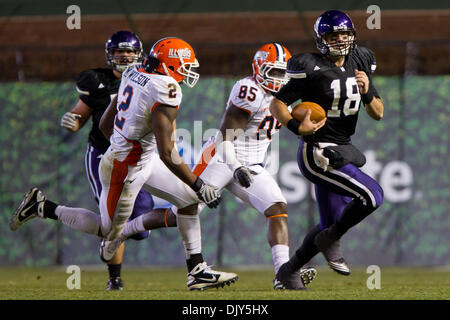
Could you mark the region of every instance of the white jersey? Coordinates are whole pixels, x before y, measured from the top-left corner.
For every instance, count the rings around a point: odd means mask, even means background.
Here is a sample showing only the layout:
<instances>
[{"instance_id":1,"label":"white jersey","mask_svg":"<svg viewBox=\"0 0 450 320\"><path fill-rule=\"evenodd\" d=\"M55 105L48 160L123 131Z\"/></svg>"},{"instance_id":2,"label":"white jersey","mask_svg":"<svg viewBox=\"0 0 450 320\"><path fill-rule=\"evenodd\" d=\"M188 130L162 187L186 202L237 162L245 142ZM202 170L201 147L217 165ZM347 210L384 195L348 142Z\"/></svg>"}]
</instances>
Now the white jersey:
<instances>
[{"instance_id":1,"label":"white jersey","mask_svg":"<svg viewBox=\"0 0 450 320\"><path fill-rule=\"evenodd\" d=\"M263 164L265 160L266 154L271 141L272 136L277 133L282 126L271 114L269 108L271 102L273 98L272 94L265 92L257 83L253 77L246 77L236 82L230 94L227 105L228 108L233 105L243 110L249 114L249 119L247 124L244 129L244 134L234 141L234 145L236 153L237 160L245 166L256 164Z\"/></svg>"},{"instance_id":2,"label":"white jersey","mask_svg":"<svg viewBox=\"0 0 450 320\"><path fill-rule=\"evenodd\" d=\"M181 88L177 82L172 78L164 75L154 74L150 74L139 68L139 64L127 68L122 75L122 79L118 93L117 106L118 112L114 121L114 132L110 139L112 149L117 160L140 164L149 159L156 150L156 141L152 127L152 112L154 108L161 104L172 106L177 108L180 104L182 99L182 93Z\"/></svg>"}]
</instances>

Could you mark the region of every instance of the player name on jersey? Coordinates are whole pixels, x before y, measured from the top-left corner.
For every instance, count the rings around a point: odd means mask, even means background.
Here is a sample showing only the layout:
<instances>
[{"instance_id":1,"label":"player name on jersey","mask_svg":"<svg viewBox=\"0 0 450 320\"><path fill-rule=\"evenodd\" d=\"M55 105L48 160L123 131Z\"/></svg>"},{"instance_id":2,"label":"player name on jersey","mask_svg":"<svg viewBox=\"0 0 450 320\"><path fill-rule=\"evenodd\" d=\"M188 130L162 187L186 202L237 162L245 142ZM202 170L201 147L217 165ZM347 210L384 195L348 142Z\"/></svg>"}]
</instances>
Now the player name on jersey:
<instances>
[{"instance_id":1,"label":"player name on jersey","mask_svg":"<svg viewBox=\"0 0 450 320\"><path fill-rule=\"evenodd\" d=\"M125 71L124 76L125 76L130 80L135 83L143 87L147 84L150 79L143 74L139 72L135 69L130 68Z\"/></svg>"}]
</instances>

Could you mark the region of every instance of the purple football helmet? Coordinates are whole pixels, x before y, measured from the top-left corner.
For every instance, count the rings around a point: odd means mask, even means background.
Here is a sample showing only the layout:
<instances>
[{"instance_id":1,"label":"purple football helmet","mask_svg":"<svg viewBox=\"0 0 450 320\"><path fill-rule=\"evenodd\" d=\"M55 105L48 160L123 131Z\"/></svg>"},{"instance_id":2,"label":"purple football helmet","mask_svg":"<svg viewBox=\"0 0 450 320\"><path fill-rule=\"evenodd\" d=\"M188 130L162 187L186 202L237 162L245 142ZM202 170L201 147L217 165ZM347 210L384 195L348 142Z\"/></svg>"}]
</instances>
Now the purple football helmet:
<instances>
[{"instance_id":1,"label":"purple football helmet","mask_svg":"<svg viewBox=\"0 0 450 320\"><path fill-rule=\"evenodd\" d=\"M334 10L329 10L319 16L314 25L314 29L317 47L320 52L325 55L338 56L347 56L356 46L356 31L350 17L342 11ZM332 42L331 44L326 41L325 36L329 33L348 32L348 40Z\"/></svg>"},{"instance_id":2,"label":"purple football helmet","mask_svg":"<svg viewBox=\"0 0 450 320\"><path fill-rule=\"evenodd\" d=\"M143 48L142 43L137 35L132 32L128 31L118 31L111 36L106 43L105 48L105 52L107 64L113 67L116 71L122 72L131 64L140 62L143 57ZM135 53L135 57L122 57L118 59L114 58L114 51L132 51Z\"/></svg>"}]
</instances>

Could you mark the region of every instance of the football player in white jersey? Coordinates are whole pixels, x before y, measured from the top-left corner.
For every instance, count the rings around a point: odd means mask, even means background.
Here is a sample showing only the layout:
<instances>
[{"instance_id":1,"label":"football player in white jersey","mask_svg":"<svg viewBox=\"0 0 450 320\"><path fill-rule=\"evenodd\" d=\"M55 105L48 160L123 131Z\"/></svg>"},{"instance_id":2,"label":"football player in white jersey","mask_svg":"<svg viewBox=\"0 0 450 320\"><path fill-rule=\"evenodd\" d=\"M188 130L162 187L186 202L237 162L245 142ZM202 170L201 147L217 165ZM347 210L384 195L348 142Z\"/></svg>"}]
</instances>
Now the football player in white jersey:
<instances>
[{"instance_id":1,"label":"football player in white jersey","mask_svg":"<svg viewBox=\"0 0 450 320\"><path fill-rule=\"evenodd\" d=\"M168 201L178 208L177 223L186 251L188 271L188 288L201 290L232 283L237 280L237 274L214 271L204 262L201 252L201 238L200 223L197 211L197 204L201 201L211 207L217 207L220 197L216 187L204 183L201 178L194 175L179 155L174 145L173 133L175 120L182 98L181 81L190 87L195 86L200 76L194 69L199 65L192 47L186 42L178 38L171 37L162 39L154 44L143 64L129 66L123 73L116 103L112 102L105 114L116 105L117 111L114 122L114 131L110 139L111 145L102 158L100 166L102 189L100 200L100 208L101 218L89 210L68 208L48 201L39 189L33 187L26 196L12 218L11 229L16 229L26 221L37 216L59 220L73 228L89 233L98 235L106 240L101 249L103 260L107 261L113 256L104 248L121 243L122 232L132 211L135 199L143 186L153 194Z\"/></svg>"},{"instance_id":2,"label":"football player in white jersey","mask_svg":"<svg viewBox=\"0 0 450 320\"><path fill-rule=\"evenodd\" d=\"M268 226L267 233L267 239L271 247L275 273L276 275L281 265L289 260L289 245L286 201L277 183L265 167L268 148L271 142L272 136L278 132L281 126L270 113L269 106L273 98L272 93L278 92L287 81L285 74L287 62L291 55L286 48L277 43L269 43L262 46L255 54L252 65L253 69L253 75L237 81L230 94L219 132L217 136L212 138L204 145L201 159L193 169L193 173L207 183L216 185L220 190L225 188L242 200L253 207L266 217ZM274 279L274 289L287 289L300 290L316 276L316 270L311 268L301 270L283 285L278 279ZM124 237L132 235L126 228Z\"/></svg>"}]
</instances>

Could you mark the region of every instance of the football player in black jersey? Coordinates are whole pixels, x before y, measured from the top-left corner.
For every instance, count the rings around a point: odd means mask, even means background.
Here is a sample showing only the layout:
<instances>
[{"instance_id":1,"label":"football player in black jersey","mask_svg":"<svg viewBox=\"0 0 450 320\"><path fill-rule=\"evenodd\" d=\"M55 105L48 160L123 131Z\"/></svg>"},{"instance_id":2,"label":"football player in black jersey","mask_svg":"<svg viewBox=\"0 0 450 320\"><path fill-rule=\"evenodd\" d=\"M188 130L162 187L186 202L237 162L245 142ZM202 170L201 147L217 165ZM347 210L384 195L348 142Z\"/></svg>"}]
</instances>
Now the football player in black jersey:
<instances>
[{"instance_id":1,"label":"football player in black jersey","mask_svg":"<svg viewBox=\"0 0 450 320\"><path fill-rule=\"evenodd\" d=\"M317 47L320 53L308 53L295 55L288 61L287 70L290 80L275 96L270 107L271 112L282 124L301 137L298 153L298 164L303 175L315 185L315 192L320 215L320 223L307 234L302 244L289 261L281 267L277 277L283 284L292 281L296 272L320 251L332 269L343 275L350 275L350 270L340 250L340 239L349 229L357 224L380 206L383 200L383 190L377 182L359 169L365 162L365 156L351 144L351 137L355 131L361 100L369 116L377 121L383 117L384 105L372 81L372 74L376 67L375 56L369 49L356 46L356 33L352 21L344 12L332 10L321 14L314 25ZM311 122L309 113L301 123L290 115L287 106L299 100L317 103L324 108L327 118L318 123Z\"/></svg>"},{"instance_id":2,"label":"football player in black jersey","mask_svg":"<svg viewBox=\"0 0 450 320\"><path fill-rule=\"evenodd\" d=\"M70 111L64 114L61 120L61 126L72 132L76 132L84 126L90 117L92 117L92 127L89 134L87 150L85 156L85 165L87 176L98 204L102 187L98 171L101 157L106 151L110 144L99 128L100 119L119 88L122 73L130 64L140 62L143 57L143 50L141 41L134 33L127 31L118 31L111 36L106 43L105 54L109 68L100 68L83 71L77 76L76 88L80 95L76 106ZM124 242L111 261L107 262L110 278L107 285L107 290L120 290L124 287L121 278L121 265L123 257L124 247ZM130 220L150 211L153 207L152 195L142 189L137 198ZM141 240L148 237L149 231L135 234L132 238L136 240Z\"/></svg>"}]
</instances>

